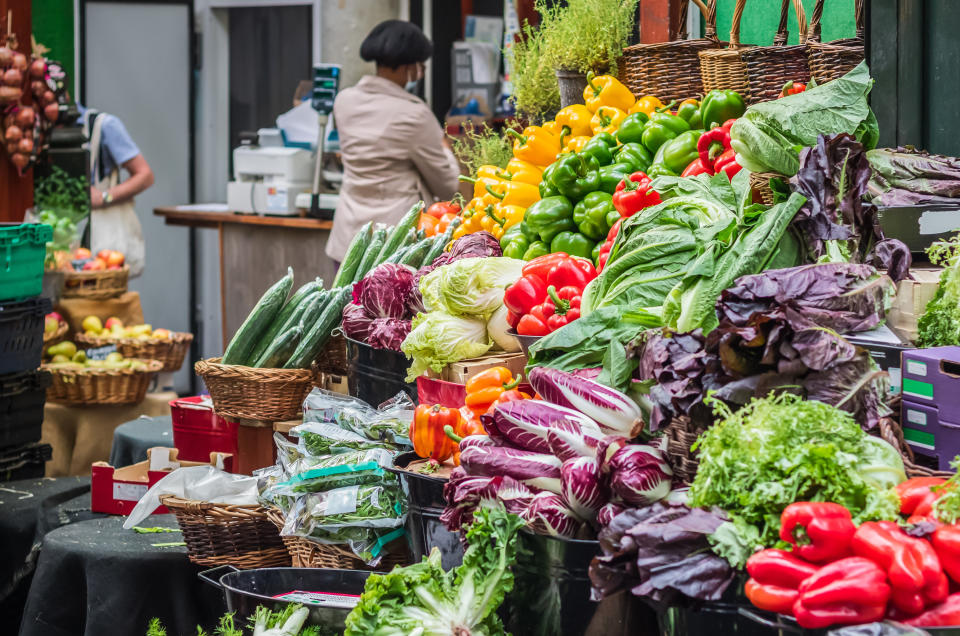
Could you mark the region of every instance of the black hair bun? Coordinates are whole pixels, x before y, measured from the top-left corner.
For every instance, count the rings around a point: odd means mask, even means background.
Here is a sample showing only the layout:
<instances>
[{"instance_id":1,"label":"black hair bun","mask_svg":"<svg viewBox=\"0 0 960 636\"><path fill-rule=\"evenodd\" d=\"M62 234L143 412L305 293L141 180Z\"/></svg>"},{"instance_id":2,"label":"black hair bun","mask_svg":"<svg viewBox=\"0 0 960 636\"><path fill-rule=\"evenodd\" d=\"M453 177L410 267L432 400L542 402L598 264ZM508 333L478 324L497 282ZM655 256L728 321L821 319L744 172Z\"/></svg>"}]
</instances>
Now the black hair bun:
<instances>
[{"instance_id":1,"label":"black hair bun","mask_svg":"<svg viewBox=\"0 0 960 636\"><path fill-rule=\"evenodd\" d=\"M364 40L360 49L360 56L365 61L373 61L382 66L394 68L418 62L423 62L430 58L433 52L433 46L431 42L416 25L410 22L399 20L386 20L374 27Z\"/></svg>"}]
</instances>

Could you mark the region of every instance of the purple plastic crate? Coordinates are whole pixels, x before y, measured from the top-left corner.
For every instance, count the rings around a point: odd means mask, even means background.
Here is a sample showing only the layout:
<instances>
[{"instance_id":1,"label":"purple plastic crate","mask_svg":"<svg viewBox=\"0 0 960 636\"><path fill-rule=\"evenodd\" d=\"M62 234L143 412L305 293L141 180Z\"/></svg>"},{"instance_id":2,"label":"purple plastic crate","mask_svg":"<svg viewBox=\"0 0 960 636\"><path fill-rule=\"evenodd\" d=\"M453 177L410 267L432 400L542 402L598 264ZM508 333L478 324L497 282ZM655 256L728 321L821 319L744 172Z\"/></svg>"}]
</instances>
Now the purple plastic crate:
<instances>
[{"instance_id":1,"label":"purple plastic crate","mask_svg":"<svg viewBox=\"0 0 960 636\"><path fill-rule=\"evenodd\" d=\"M915 403L926 404L939 409L949 421L960 421L960 347L952 346L923 349L912 349L902 352L902 391L903 397Z\"/></svg>"},{"instance_id":2,"label":"purple plastic crate","mask_svg":"<svg viewBox=\"0 0 960 636\"><path fill-rule=\"evenodd\" d=\"M936 407L904 399L901 406L901 421L905 440L916 453L936 458L939 470L949 470L951 461L960 453L960 424L947 422L940 417L941 412Z\"/></svg>"}]
</instances>

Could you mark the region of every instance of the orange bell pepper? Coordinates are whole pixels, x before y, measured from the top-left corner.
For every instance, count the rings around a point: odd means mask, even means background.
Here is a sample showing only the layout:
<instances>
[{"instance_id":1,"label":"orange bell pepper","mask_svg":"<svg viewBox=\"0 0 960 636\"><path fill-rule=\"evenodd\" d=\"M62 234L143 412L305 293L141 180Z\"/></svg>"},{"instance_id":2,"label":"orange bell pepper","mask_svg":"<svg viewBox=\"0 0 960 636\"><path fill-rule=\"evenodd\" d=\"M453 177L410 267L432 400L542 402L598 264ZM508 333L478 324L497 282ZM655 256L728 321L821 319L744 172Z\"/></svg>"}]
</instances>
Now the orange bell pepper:
<instances>
[{"instance_id":1,"label":"orange bell pepper","mask_svg":"<svg viewBox=\"0 0 960 636\"><path fill-rule=\"evenodd\" d=\"M409 435L416 453L421 458L443 462L450 458L458 448L456 443L444 432L444 426L451 426L455 430L460 425L461 417L458 410L444 407L440 405L430 405L422 404L416 407L409 431Z\"/></svg>"},{"instance_id":2,"label":"orange bell pepper","mask_svg":"<svg viewBox=\"0 0 960 636\"><path fill-rule=\"evenodd\" d=\"M465 386L467 395L465 401L466 406L478 416L486 413L490 407L504 392L515 388L520 382L520 375L515 380L507 367L498 366L488 369L477 374L468 380Z\"/></svg>"},{"instance_id":3,"label":"orange bell pepper","mask_svg":"<svg viewBox=\"0 0 960 636\"><path fill-rule=\"evenodd\" d=\"M633 106L628 110L628 114L632 114L638 112L642 112L649 116L652 113L663 106L662 102L657 97L650 95L639 98Z\"/></svg>"}]
</instances>

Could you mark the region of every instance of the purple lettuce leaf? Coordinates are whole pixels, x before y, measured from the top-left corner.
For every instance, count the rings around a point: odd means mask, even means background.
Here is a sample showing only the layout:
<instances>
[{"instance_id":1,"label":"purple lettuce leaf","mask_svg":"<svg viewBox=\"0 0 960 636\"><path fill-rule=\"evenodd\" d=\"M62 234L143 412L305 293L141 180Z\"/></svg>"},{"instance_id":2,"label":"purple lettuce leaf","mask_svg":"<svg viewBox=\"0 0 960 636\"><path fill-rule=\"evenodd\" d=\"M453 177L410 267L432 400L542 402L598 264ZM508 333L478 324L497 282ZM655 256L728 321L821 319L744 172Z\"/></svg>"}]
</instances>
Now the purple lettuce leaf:
<instances>
[{"instance_id":1,"label":"purple lettuce leaf","mask_svg":"<svg viewBox=\"0 0 960 636\"><path fill-rule=\"evenodd\" d=\"M534 496L532 503L521 516L527 523L531 530L539 534L572 538L576 538L584 526L584 521L565 505L560 496L550 492L540 492Z\"/></svg>"},{"instance_id":2,"label":"purple lettuce leaf","mask_svg":"<svg viewBox=\"0 0 960 636\"><path fill-rule=\"evenodd\" d=\"M401 352L401 345L404 340L411 330L411 321L406 319L386 318L378 318L372 321L366 342L375 349L386 349Z\"/></svg>"},{"instance_id":3,"label":"purple lettuce leaf","mask_svg":"<svg viewBox=\"0 0 960 636\"><path fill-rule=\"evenodd\" d=\"M360 342L367 342L368 337L373 326L374 317L370 315L362 305L354 303L348 303L343 310L341 327L344 333L347 337Z\"/></svg>"},{"instance_id":4,"label":"purple lettuce leaf","mask_svg":"<svg viewBox=\"0 0 960 636\"><path fill-rule=\"evenodd\" d=\"M362 305L369 314L376 318L412 318L407 305L413 287L416 270L405 265L390 263L382 263L366 274L353 288L353 298L355 303Z\"/></svg>"}]
</instances>

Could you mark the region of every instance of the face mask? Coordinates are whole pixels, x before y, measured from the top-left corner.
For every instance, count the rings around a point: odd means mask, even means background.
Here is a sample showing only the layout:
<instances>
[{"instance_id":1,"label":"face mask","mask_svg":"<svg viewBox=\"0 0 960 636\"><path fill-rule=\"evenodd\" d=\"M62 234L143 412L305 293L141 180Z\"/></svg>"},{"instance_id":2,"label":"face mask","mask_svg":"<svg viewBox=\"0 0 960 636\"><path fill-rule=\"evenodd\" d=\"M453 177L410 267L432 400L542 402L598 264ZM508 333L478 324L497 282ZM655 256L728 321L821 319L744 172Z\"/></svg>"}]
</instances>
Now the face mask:
<instances>
[{"instance_id":1,"label":"face mask","mask_svg":"<svg viewBox=\"0 0 960 636\"><path fill-rule=\"evenodd\" d=\"M405 83L404 90L412 94L417 94L419 82L415 80L411 80Z\"/></svg>"}]
</instances>

